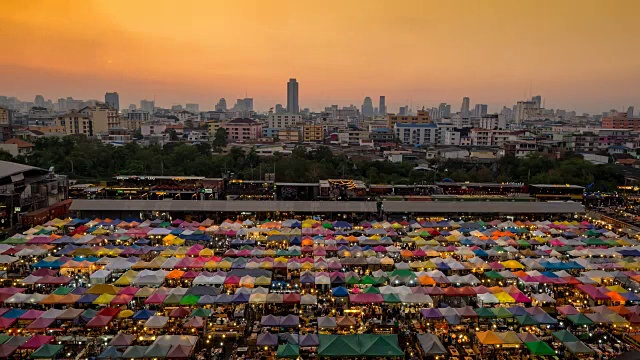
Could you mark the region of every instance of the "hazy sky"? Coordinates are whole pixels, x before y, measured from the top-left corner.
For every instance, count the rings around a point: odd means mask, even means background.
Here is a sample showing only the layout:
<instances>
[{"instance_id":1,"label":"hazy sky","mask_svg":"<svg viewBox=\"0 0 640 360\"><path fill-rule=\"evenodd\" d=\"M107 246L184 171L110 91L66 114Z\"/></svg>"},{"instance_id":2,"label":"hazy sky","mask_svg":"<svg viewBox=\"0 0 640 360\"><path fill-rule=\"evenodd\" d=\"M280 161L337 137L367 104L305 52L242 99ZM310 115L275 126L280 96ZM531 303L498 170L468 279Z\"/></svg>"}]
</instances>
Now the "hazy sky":
<instances>
[{"instance_id":1,"label":"hazy sky","mask_svg":"<svg viewBox=\"0 0 640 360\"><path fill-rule=\"evenodd\" d=\"M640 8L639 0L536 0L453 0L434 1L338 0L249 1L73 0L0 0L0 95L14 95L31 102L37 93L52 99L64 97L103 99L106 91L119 91L121 107L155 95L159 106L196 101L202 110L211 108L223 96L230 105L246 93L254 99L256 109L265 110L279 102L286 106L286 83L291 76L299 79L300 106L318 109L327 104L361 105L365 96L371 96L376 106L378 95L386 95L389 111L397 111L397 106L412 103L414 108L448 102L459 110L462 96L471 96L471 104L488 103L491 112L530 95L542 94L548 108L563 108L594 112L640 104L640 29L637 21Z\"/></svg>"}]
</instances>

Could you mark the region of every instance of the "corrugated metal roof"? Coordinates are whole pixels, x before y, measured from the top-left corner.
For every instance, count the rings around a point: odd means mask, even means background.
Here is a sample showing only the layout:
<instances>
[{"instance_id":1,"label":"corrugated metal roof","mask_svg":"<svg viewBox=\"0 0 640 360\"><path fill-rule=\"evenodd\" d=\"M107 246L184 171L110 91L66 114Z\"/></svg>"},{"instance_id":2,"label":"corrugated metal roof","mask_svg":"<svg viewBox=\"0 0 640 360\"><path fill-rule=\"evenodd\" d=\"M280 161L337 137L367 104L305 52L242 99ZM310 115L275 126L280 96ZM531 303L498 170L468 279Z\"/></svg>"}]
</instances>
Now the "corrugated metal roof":
<instances>
[{"instance_id":1,"label":"corrugated metal roof","mask_svg":"<svg viewBox=\"0 0 640 360\"><path fill-rule=\"evenodd\" d=\"M242 211L258 212L277 211L310 212L364 212L373 213L377 211L376 202L340 201L247 201L240 200L236 201L218 200L204 201L182 200L98 200L76 199L71 206L70 210L75 211L205 211L237 212Z\"/></svg>"},{"instance_id":2,"label":"corrugated metal roof","mask_svg":"<svg viewBox=\"0 0 640 360\"><path fill-rule=\"evenodd\" d=\"M518 213L522 214L545 213L553 214L564 213L585 213L584 207L582 204L574 202L537 202L485 201L464 202L458 201L383 201L383 210L388 213L490 213L513 214Z\"/></svg>"},{"instance_id":3,"label":"corrugated metal roof","mask_svg":"<svg viewBox=\"0 0 640 360\"><path fill-rule=\"evenodd\" d=\"M46 175L47 170L27 165L11 162L4 161L0 161L0 179L21 173L29 171L39 171Z\"/></svg>"}]
</instances>

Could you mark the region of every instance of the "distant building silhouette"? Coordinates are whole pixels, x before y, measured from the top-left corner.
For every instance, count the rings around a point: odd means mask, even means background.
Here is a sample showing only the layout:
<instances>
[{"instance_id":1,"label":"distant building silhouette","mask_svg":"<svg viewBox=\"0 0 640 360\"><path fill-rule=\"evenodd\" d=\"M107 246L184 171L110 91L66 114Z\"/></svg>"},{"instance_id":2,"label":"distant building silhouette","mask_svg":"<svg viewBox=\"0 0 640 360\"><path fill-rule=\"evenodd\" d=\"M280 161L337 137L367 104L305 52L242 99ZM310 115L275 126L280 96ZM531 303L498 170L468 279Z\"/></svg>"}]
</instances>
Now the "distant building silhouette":
<instances>
[{"instance_id":1,"label":"distant building silhouette","mask_svg":"<svg viewBox=\"0 0 640 360\"><path fill-rule=\"evenodd\" d=\"M287 84L287 112L290 113L295 114L299 113L299 100L298 83L295 78L291 78Z\"/></svg>"}]
</instances>

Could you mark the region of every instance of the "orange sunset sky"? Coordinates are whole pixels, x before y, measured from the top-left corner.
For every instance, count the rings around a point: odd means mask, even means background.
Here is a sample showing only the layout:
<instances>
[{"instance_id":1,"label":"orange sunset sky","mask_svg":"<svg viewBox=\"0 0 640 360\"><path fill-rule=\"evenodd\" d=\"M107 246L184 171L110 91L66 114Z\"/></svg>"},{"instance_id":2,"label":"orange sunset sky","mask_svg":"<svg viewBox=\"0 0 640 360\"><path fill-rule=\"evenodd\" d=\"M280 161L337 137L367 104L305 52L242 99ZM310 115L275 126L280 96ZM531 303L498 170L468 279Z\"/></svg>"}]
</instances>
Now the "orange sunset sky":
<instances>
[{"instance_id":1,"label":"orange sunset sky","mask_svg":"<svg viewBox=\"0 0 640 360\"><path fill-rule=\"evenodd\" d=\"M640 109L640 0L544 0L532 1L510 0L397 0L251 1L73 0L0 0L0 94L31 101L37 93L52 99L69 96L84 99L103 99L106 91L119 91L121 108L155 96L159 106L196 101L202 110L211 108L221 96L231 105L246 93L254 98L256 110L265 110L279 102L286 106L286 81L293 76L300 82L300 106L316 109L332 104L361 106L364 96L371 96L377 106L378 95L386 95L389 111L397 111L398 106L412 103L414 108L448 102L458 111L463 96L471 96L471 103L487 103L491 112L530 95L542 95L548 108L563 108L595 113L633 105Z\"/></svg>"}]
</instances>

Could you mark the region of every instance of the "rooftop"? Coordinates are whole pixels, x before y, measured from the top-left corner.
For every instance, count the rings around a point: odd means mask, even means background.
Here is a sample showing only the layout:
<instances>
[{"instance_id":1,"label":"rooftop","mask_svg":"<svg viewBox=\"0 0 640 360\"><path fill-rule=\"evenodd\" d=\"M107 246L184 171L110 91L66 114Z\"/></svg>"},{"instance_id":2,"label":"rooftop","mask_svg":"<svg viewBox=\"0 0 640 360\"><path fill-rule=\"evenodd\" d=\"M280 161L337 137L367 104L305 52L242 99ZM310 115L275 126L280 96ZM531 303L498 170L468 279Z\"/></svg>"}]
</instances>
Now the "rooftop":
<instances>
[{"instance_id":1,"label":"rooftop","mask_svg":"<svg viewBox=\"0 0 640 360\"><path fill-rule=\"evenodd\" d=\"M18 138L12 138L5 141L4 144L14 144L18 146L18 148L32 148L35 146L31 143Z\"/></svg>"}]
</instances>

